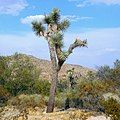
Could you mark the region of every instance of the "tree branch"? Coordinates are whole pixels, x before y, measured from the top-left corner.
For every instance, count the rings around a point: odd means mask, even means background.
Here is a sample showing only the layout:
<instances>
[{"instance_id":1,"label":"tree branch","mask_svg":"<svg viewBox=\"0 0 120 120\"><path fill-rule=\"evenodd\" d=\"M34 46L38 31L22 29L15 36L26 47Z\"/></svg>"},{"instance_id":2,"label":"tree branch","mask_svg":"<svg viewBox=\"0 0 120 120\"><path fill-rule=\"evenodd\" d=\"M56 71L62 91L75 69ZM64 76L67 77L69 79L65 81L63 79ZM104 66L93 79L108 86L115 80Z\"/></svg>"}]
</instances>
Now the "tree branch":
<instances>
[{"instance_id":1,"label":"tree branch","mask_svg":"<svg viewBox=\"0 0 120 120\"><path fill-rule=\"evenodd\" d=\"M72 53L74 48L81 47L87 47L87 40L83 40L83 41L79 39L76 39L74 43L70 45L69 49L68 50L68 54L71 54Z\"/></svg>"},{"instance_id":2,"label":"tree branch","mask_svg":"<svg viewBox=\"0 0 120 120\"><path fill-rule=\"evenodd\" d=\"M83 41L79 39L76 39L74 43L70 45L70 46L67 51L68 52L64 52L67 54L64 54L62 50L58 47L57 49L56 47L56 52L58 56L57 55L58 59L58 71L59 71L66 60L73 51L75 48L80 47L87 47L87 40L83 40ZM62 59L62 57L59 56L61 56L64 55Z\"/></svg>"}]
</instances>

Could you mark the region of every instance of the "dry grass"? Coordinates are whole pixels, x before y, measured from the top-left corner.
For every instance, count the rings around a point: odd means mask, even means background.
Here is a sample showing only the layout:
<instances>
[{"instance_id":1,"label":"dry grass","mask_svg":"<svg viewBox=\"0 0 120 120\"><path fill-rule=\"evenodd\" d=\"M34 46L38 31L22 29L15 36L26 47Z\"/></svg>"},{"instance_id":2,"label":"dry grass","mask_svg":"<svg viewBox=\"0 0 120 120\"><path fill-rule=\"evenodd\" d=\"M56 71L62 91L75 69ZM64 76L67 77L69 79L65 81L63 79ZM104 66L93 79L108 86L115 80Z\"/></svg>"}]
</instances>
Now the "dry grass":
<instances>
[{"instance_id":1,"label":"dry grass","mask_svg":"<svg viewBox=\"0 0 120 120\"><path fill-rule=\"evenodd\" d=\"M48 113L42 113L38 115L38 113L36 116L36 113L31 115L29 113L28 118L30 120L85 120L90 116L94 114L90 112L86 112L79 110L75 110L67 111L69 110L65 111L58 112Z\"/></svg>"}]
</instances>

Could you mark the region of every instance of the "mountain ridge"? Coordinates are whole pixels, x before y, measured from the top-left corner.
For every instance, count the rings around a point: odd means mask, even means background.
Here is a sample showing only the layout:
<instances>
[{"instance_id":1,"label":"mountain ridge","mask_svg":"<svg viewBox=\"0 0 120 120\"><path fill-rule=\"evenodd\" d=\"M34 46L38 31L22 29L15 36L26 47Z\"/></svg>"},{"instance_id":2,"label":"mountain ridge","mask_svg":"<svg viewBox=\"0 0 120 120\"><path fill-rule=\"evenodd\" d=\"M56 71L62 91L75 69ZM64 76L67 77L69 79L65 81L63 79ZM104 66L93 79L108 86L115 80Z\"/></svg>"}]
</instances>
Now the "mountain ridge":
<instances>
[{"instance_id":1,"label":"mountain ridge","mask_svg":"<svg viewBox=\"0 0 120 120\"><path fill-rule=\"evenodd\" d=\"M80 65L74 64L69 64L65 63L62 67L59 73L59 79L65 79L67 76L67 70L69 70L73 68L74 68L74 75L79 78L79 77L84 76L90 71L94 71L92 72L96 71L90 68L84 67ZM50 80L51 69L51 65L49 60L42 59L35 57L31 55L28 55L32 61L36 66L40 67L41 71L41 75L42 77Z\"/></svg>"},{"instance_id":2,"label":"mountain ridge","mask_svg":"<svg viewBox=\"0 0 120 120\"><path fill-rule=\"evenodd\" d=\"M41 73L40 72L40 76L42 79L51 80L51 73L52 75L51 70L52 72L51 66L51 62L48 60L38 58L31 55L21 54L22 53L18 54L17 52L17 54L9 56L5 56L7 57L11 57L9 58L13 59L15 55L20 56L17 58L22 59L27 58L39 69ZM80 78L82 76L86 76L86 74L90 71L96 72L95 71L95 70L90 68L84 67L80 65L73 64L69 64L65 63L62 67L58 75L59 77L59 79L66 79L67 77L67 71L73 68L74 68L74 76Z\"/></svg>"}]
</instances>

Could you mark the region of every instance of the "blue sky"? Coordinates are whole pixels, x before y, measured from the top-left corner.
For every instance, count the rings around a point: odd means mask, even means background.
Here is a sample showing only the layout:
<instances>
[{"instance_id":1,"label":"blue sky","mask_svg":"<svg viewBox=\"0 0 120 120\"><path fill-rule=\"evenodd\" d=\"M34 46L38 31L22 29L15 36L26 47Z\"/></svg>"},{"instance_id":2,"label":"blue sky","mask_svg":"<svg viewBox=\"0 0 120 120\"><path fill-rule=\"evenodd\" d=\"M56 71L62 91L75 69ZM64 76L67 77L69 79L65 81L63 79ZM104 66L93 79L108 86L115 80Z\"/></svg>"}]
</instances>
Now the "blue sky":
<instances>
[{"instance_id":1,"label":"blue sky","mask_svg":"<svg viewBox=\"0 0 120 120\"><path fill-rule=\"evenodd\" d=\"M120 4L120 0L0 0L0 55L10 55L15 53L15 52L28 54L44 59L49 59L49 53L47 43L43 38L39 38L35 36L31 28L31 21L36 19L37 20L42 20L44 14L48 14L53 8L59 8L61 11L62 19L66 18L70 20L71 24L64 36L65 49L67 49L70 44L74 41L76 37L80 37L82 39L88 39L88 48L79 48L75 49L73 54L68 58L67 63L83 65L83 66L95 68L97 66L104 65L106 64L112 66L114 61L117 59L120 59Z\"/></svg>"}]
</instances>

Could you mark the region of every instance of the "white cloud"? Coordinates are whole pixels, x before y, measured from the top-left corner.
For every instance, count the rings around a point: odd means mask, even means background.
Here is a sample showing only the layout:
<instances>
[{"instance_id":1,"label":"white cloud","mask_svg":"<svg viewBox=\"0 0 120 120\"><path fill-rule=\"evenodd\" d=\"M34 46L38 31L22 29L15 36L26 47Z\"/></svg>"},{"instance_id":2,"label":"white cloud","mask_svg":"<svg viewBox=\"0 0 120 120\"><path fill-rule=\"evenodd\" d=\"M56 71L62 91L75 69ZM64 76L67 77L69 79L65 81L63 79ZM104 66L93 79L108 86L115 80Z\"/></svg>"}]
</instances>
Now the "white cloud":
<instances>
[{"instance_id":1,"label":"white cloud","mask_svg":"<svg viewBox=\"0 0 120 120\"><path fill-rule=\"evenodd\" d=\"M26 9L24 8L28 6L28 5L26 1L27 0L0 0L0 14L5 14L18 15L20 11L22 11L24 9Z\"/></svg>"},{"instance_id":2,"label":"white cloud","mask_svg":"<svg viewBox=\"0 0 120 120\"><path fill-rule=\"evenodd\" d=\"M120 0L87 0L93 4L97 4L102 3L108 5L118 5L116 4L120 5Z\"/></svg>"},{"instance_id":3,"label":"white cloud","mask_svg":"<svg viewBox=\"0 0 120 120\"><path fill-rule=\"evenodd\" d=\"M77 3L76 6L79 7L84 7L90 5L100 4L111 5L120 5L120 0L83 0L85 1L77 0L68 0L68 1Z\"/></svg>"},{"instance_id":4,"label":"white cloud","mask_svg":"<svg viewBox=\"0 0 120 120\"><path fill-rule=\"evenodd\" d=\"M63 14L62 19L67 19L72 22L76 22L80 20L89 20L94 18L90 17L84 17L73 15L64 15Z\"/></svg>"},{"instance_id":5,"label":"white cloud","mask_svg":"<svg viewBox=\"0 0 120 120\"><path fill-rule=\"evenodd\" d=\"M82 8L86 6L86 4L83 3L75 5L80 8Z\"/></svg>"},{"instance_id":6,"label":"white cloud","mask_svg":"<svg viewBox=\"0 0 120 120\"><path fill-rule=\"evenodd\" d=\"M43 22L44 16L45 15L34 15L32 16L28 16L24 18L20 18L22 19L20 20L22 24L31 24L32 20L33 21ZM91 17L84 17L73 15L62 15L61 18L61 20L67 19L72 22L76 22L80 20L89 20L93 18Z\"/></svg>"},{"instance_id":7,"label":"white cloud","mask_svg":"<svg viewBox=\"0 0 120 120\"><path fill-rule=\"evenodd\" d=\"M120 52L120 50L115 48L105 48L104 51L109 52Z\"/></svg>"},{"instance_id":8,"label":"white cloud","mask_svg":"<svg viewBox=\"0 0 120 120\"><path fill-rule=\"evenodd\" d=\"M109 48L98 49L94 52L95 53L90 55L92 56L101 56L107 54L109 54L120 53L120 50L116 48L111 48L113 47ZM105 46L104 45L104 47L105 47Z\"/></svg>"},{"instance_id":9,"label":"white cloud","mask_svg":"<svg viewBox=\"0 0 120 120\"><path fill-rule=\"evenodd\" d=\"M75 2L80 0L67 0L70 2Z\"/></svg>"},{"instance_id":10,"label":"white cloud","mask_svg":"<svg viewBox=\"0 0 120 120\"><path fill-rule=\"evenodd\" d=\"M44 17L43 15L35 15L33 16L28 16L24 18L21 19L21 23L26 24L31 24L32 21L36 21L41 22L43 21Z\"/></svg>"}]
</instances>

